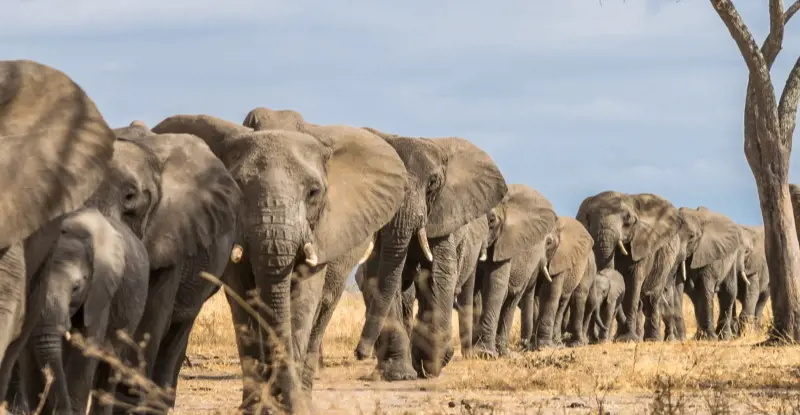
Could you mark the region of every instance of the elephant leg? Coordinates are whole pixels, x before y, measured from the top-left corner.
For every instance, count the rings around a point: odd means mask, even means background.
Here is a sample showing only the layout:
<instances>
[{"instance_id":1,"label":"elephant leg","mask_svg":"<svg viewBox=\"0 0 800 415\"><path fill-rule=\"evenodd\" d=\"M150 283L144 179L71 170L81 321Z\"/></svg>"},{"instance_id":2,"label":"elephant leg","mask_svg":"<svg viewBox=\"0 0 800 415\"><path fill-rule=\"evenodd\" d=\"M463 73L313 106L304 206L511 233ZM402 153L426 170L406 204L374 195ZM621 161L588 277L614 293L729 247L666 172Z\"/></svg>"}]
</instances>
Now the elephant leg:
<instances>
[{"instance_id":1,"label":"elephant leg","mask_svg":"<svg viewBox=\"0 0 800 415\"><path fill-rule=\"evenodd\" d=\"M482 315L483 305L482 294L480 286L482 282L483 277L477 278L482 274L477 274L475 284L476 286L473 295L473 306L472 327L473 329L471 343L473 347L477 342L479 333L478 329ZM478 272L482 272L482 270L479 266ZM474 354L474 348L473 350L473 356Z\"/></svg>"},{"instance_id":2,"label":"elephant leg","mask_svg":"<svg viewBox=\"0 0 800 415\"><path fill-rule=\"evenodd\" d=\"M717 336L713 328L713 301L715 295L712 280L712 278L699 278L695 281L690 298L694 306L697 324L697 331L694 337L699 340L702 339L716 340Z\"/></svg>"},{"instance_id":3,"label":"elephant leg","mask_svg":"<svg viewBox=\"0 0 800 415\"><path fill-rule=\"evenodd\" d=\"M758 299L756 303L755 312L754 312L756 328L762 328L762 319L763 311L769 299L770 295L769 291L765 291L759 295Z\"/></svg>"},{"instance_id":4,"label":"elephant leg","mask_svg":"<svg viewBox=\"0 0 800 415\"><path fill-rule=\"evenodd\" d=\"M586 312L587 305L593 308L593 304L589 304L589 295L596 271L592 265L585 273L582 279L578 285L573 291L569 299L570 317L567 328L567 330L570 334L570 338L567 344L568 347L574 347L586 344L586 329L587 325L586 320L592 314Z\"/></svg>"},{"instance_id":5,"label":"elephant leg","mask_svg":"<svg viewBox=\"0 0 800 415\"><path fill-rule=\"evenodd\" d=\"M733 336L732 326L734 317L734 310L737 292L737 275L732 271L727 278L723 282L717 295L720 309L716 331L719 339L724 340L730 340Z\"/></svg>"},{"instance_id":6,"label":"elephant leg","mask_svg":"<svg viewBox=\"0 0 800 415\"><path fill-rule=\"evenodd\" d=\"M482 357L496 358L498 354L496 348L496 335L502 306L507 296L511 265L511 261L505 261L498 264L494 263L485 265L488 269L484 278L481 295L482 299L482 310L477 328L477 338L474 347L475 352Z\"/></svg>"},{"instance_id":7,"label":"elephant leg","mask_svg":"<svg viewBox=\"0 0 800 415\"><path fill-rule=\"evenodd\" d=\"M0 251L0 361L7 362L4 378L0 379L2 388L0 396L5 396L7 390L12 368L17 356L13 353L6 359L10 345L23 333L24 329L26 302L30 290L27 286L27 275L22 244L18 243ZM20 349L18 348L14 351L18 354Z\"/></svg>"},{"instance_id":8,"label":"elephant leg","mask_svg":"<svg viewBox=\"0 0 800 415\"><path fill-rule=\"evenodd\" d=\"M569 298L571 297L564 296L562 292L562 295L558 302L558 307L556 311L555 320L553 327L553 340L557 345L562 345L564 340L564 325L565 317L568 318Z\"/></svg>"},{"instance_id":9,"label":"elephant leg","mask_svg":"<svg viewBox=\"0 0 800 415\"><path fill-rule=\"evenodd\" d=\"M413 311L414 305L417 300L417 290L415 285L411 284L410 286L402 291L401 299L402 322L406 333L411 334L414 326L414 315Z\"/></svg>"},{"instance_id":10,"label":"elephant leg","mask_svg":"<svg viewBox=\"0 0 800 415\"><path fill-rule=\"evenodd\" d=\"M536 303L535 290L531 288L524 293L521 298L519 303L521 320L520 346L524 351L532 347L535 318L535 311Z\"/></svg>"},{"instance_id":11,"label":"elephant leg","mask_svg":"<svg viewBox=\"0 0 800 415\"><path fill-rule=\"evenodd\" d=\"M514 315L521 298L521 294L512 294L508 296L501 309L501 314L498 326L496 341L496 346L499 356L504 357L508 356L510 354L509 345L509 339L511 327L513 326Z\"/></svg>"},{"instance_id":12,"label":"elephant leg","mask_svg":"<svg viewBox=\"0 0 800 415\"><path fill-rule=\"evenodd\" d=\"M662 292L657 293L659 294L643 296L642 299L642 309L644 317L644 341L658 341L662 340L661 328L662 316L661 318Z\"/></svg>"},{"instance_id":13,"label":"elephant leg","mask_svg":"<svg viewBox=\"0 0 800 415\"><path fill-rule=\"evenodd\" d=\"M533 345L534 350L554 346L559 339L556 338L556 331L560 334L560 330L556 330L556 325L561 323L556 321L560 304L561 293L565 277L563 274L552 278L552 282L541 282L541 288L538 293L538 318L535 324L535 341Z\"/></svg>"},{"instance_id":14,"label":"elephant leg","mask_svg":"<svg viewBox=\"0 0 800 415\"><path fill-rule=\"evenodd\" d=\"M417 373L411 363L410 337L401 320L403 312L403 302L401 294L397 293L392 303L380 334L375 345L375 354L378 360L377 371L384 381L393 381L412 380L417 378Z\"/></svg>"},{"instance_id":15,"label":"elephant leg","mask_svg":"<svg viewBox=\"0 0 800 415\"><path fill-rule=\"evenodd\" d=\"M475 273L473 269L471 274L464 283L456 299L458 310L459 337L460 341L461 353L463 357L470 357L472 353L473 323L473 308L475 280Z\"/></svg>"},{"instance_id":16,"label":"elephant leg","mask_svg":"<svg viewBox=\"0 0 800 415\"><path fill-rule=\"evenodd\" d=\"M736 335L741 336L748 332L755 321L756 311L756 307L759 297L759 292L760 288L758 284L754 282L755 278L751 278L751 284L747 285L742 280L738 287L738 295L741 301L742 308L740 313L736 320Z\"/></svg>"},{"instance_id":17,"label":"elephant leg","mask_svg":"<svg viewBox=\"0 0 800 415\"><path fill-rule=\"evenodd\" d=\"M312 275L297 281L293 281L291 292L291 298L292 342L294 349L295 362L299 364L304 364L307 353L309 341L316 313L321 300L325 281L325 269ZM303 368L301 367L297 369L301 374Z\"/></svg>"},{"instance_id":18,"label":"elephant leg","mask_svg":"<svg viewBox=\"0 0 800 415\"><path fill-rule=\"evenodd\" d=\"M453 235L430 239L430 246L433 257L430 273L420 272L415 284L417 293L418 311L416 322L412 331L411 339L412 351L412 361L420 377L438 377L443 369L453 357L454 351L452 343L452 307L455 296L455 288L458 276L456 272L457 260L457 251Z\"/></svg>"},{"instance_id":19,"label":"elephant leg","mask_svg":"<svg viewBox=\"0 0 800 415\"><path fill-rule=\"evenodd\" d=\"M193 326L197 315L187 320L172 322L166 332L161 344L157 360L157 364L154 370L153 377L153 381L158 385L171 389L171 399L164 403L169 407L174 408L175 400L175 394L177 390L180 370L185 359L190 335Z\"/></svg>"}]
</instances>

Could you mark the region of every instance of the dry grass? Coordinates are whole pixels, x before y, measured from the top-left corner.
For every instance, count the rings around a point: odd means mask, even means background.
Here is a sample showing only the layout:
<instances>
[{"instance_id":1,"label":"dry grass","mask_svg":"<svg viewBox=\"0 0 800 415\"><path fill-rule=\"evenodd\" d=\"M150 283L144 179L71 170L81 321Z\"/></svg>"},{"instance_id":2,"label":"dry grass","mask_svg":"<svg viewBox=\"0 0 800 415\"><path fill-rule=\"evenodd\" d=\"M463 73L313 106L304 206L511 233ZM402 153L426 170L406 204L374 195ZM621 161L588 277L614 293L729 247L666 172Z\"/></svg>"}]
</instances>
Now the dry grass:
<instances>
[{"instance_id":1,"label":"dry grass","mask_svg":"<svg viewBox=\"0 0 800 415\"><path fill-rule=\"evenodd\" d=\"M447 396L470 396L491 391L497 394L526 394L532 396L567 396L582 397L583 401L578 407L602 409L602 401L633 397L652 413L682 413L664 403L679 396L687 396L704 400L706 409L727 401L735 402L748 413L799 413L795 410L778 410L780 405L791 409L790 399L795 399L800 405L800 399L788 392L800 386L800 347L767 348L754 345L765 338L764 333L753 333L744 338L725 342L685 342L594 345L571 349L558 349L533 353L519 353L509 358L490 361L461 359L460 355L446 368L442 378L414 383L430 393L447 392ZM325 363L318 389L348 381L357 383L375 362L354 362L353 353L364 319L364 305L359 293L345 293L324 338ZM207 303L198 318L190 339L189 357L204 360L203 370L211 369L233 374L238 371L238 360L228 305L222 294L218 294ZM695 329L692 307L687 299L685 306L687 333L693 334ZM515 343L519 335L518 318L511 339ZM453 327L453 338L457 340L457 327ZM231 400L235 402L241 397L236 394ZM712 414L727 411L710 410ZM374 410L382 410L378 403Z\"/></svg>"}]
</instances>

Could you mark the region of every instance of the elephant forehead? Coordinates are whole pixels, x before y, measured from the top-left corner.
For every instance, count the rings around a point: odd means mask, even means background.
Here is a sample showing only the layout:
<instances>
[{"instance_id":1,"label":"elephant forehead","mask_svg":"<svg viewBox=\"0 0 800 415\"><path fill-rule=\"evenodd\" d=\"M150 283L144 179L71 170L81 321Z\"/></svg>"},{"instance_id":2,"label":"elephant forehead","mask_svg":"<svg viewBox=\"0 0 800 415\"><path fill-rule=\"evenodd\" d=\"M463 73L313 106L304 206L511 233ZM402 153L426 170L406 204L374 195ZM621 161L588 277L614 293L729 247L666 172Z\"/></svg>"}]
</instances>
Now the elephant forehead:
<instances>
[{"instance_id":1,"label":"elephant forehead","mask_svg":"<svg viewBox=\"0 0 800 415\"><path fill-rule=\"evenodd\" d=\"M159 169L152 154L140 146L131 142L118 140L114 145L114 154L110 166L110 173L109 177L113 180L120 180L128 182L138 182L149 178L155 181L154 174Z\"/></svg>"},{"instance_id":2,"label":"elephant forehead","mask_svg":"<svg viewBox=\"0 0 800 415\"><path fill-rule=\"evenodd\" d=\"M294 183L310 180L324 180L325 164L329 158L331 149L321 143L313 137L302 133L280 132L265 132L254 134L236 143L234 149L228 156L237 160L232 173L240 179L245 180L273 181L277 180Z\"/></svg>"}]
</instances>

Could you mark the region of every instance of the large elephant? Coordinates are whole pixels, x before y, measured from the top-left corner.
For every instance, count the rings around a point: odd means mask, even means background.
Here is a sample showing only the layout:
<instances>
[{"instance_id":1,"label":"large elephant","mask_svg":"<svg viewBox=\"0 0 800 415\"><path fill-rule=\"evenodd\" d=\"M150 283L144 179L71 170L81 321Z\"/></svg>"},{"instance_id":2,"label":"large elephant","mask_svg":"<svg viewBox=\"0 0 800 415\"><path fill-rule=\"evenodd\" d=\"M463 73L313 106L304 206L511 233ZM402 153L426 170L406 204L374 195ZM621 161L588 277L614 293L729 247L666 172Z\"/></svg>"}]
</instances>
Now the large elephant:
<instances>
[{"instance_id":1,"label":"large elephant","mask_svg":"<svg viewBox=\"0 0 800 415\"><path fill-rule=\"evenodd\" d=\"M184 358L190 332L203 303L219 288L198 275L202 270L220 276L230 259L234 226L242 192L223 164L200 138L187 134L161 134L150 130L142 122L133 122L129 127L115 129L114 156L106 179L86 205L98 208L104 215L123 222L141 239L147 249L150 265L150 284L144 315L133 338L138 342L149 336L144 352L145 375L161 387L177 389L178 375ZM121 387L117 391L117 400L131 404L139 403L143 394ZM174 395L165 404L174 406ZM128 356L133 362L136 356Z\"/></svg>"},{"instance_id":2,"label":"large elephant","mask_svg":"<svg viewBox=\"0 0 800 415\"><path fill-rule=\"evenodd\" d=\"M517 306L524 295L533 290L533 285L540 273L547 273L556 243L555 233L557 222L557 216L550 201L539 192L524 184L511 184L504 199L487 214L489 233L486 260L479 265L476 286L481 298L480 314L473 338L475 354L486 357L495 357L508 354L508 336Z\"/></svg>"},{"instance_id":3,"label":"large elephant","mask_svg":"<svg viewBox=\"0 0 800 415\"><path fill-rule=\"evenodd\" d=\"M26 309L38 309L44 298L29 295L30 283L41 276L37 275L59 235L60 221L64 215L80 208L101 183L113 153L114 134L84 90L60 70L28 60L0 61L0 190L0 287L0 399L5 397L14 364L33 327L37 313L25 313Z\"/></svg>"},{"instance_id":4,"label":"large elephant","mask_svg":"<svg viewBox=\"0 0 800 415\"><path fill-rule=\"evenodd\" d=\"M452 310L456 280L457 255L453 233L473 219L485 214L502 200L508 190L500 170L488 154L468 140L460 138L414 138L382 133L373 129L368 129L381 136L396 150L406 166L409 184L400 207L390 222L378 232L374 256L365 263L365 287L373 292L364 294L368 299L366 320L355 352L358 359L364 359L371 355L378 341L378 371L385 380L396 380L438 376L454 352L450 343ZM413 282L419 307L413 329L408 333L401 321L401 295Z\"/></svg>"},{"instance_id":5,"label":"large elephant","mask_svg":"<svg viewBox=\"0 0 800 415\"><path fill-rule=\"evenodd\" d=\"M53 370L54 381L44 407L44 413L85 413L91 390L95 388L113 394L114 390L108 379L112 374L109 366L94 359L84 355L82 350L64 345L62 340L66 334L79 332L89 341L104 347L107 340L113 345L113 349L119 356L124 344L115 338L116 331L121 329L131 334L135 331L143 314L148 288L149 263L146 248L127 226L115 220L103 216L94 208L80 210L68 215L62 223L62 230L43 273L39 289L45 289L46 302L39 311L40 318L33 330L28 345L37 364L23 370L23 375L31 378L38 377L41 367L48 366ZM92 407L98 412L103 406L100 400L93 399ZM35 397L40 391L29 391L29 397ZM95 383L96 369L100 375ZM37 400L27 404L35 406Z\"/></svg>"},{"instance_id":6,"label":"large elephant","mask_svg":"<svg viewBox=\"0 0 800 415\"><path fill-rule=\"evenodd\" d=\"M678 210L682 221L680 233L681 246L680 251L685 252L685 264L681 264L681 271L676 273L675 281L681 281L685 272L685 281L684 290L691 300L694 307L697 321L697 338L717 339L718 335L724 338L731 338L734 306L737 293L737 279L744 270L744 255L740 254L744 247L739 226L725 215L711 211L704 207L694 209L682 207ZM718 296L720 311L716 330L713 325L714 296ZM676 308L670 313L676 316L682 312L682 301L673 301L672 306ZM685 328L678 326L678 333L685 333ZM677 289L675 295L681 294Z\"/></svg>"},{"instance_id":7,"label":"large elephant","mask_svg":"<svg viewBox=\"0 0 800 415\"><path fill-rule=\"evenodd\" d=\"M738 335L742 335L748 326L754 323L756 328L760 328L762 324L762 312L770 296L769 285L769 273L767 265L764 240L765 236L763 226L752 226L740 225L744 249L740 250L744 258L744 275L738 277L737 298L741 304L741 310L737 318L737 324L736 331Z\"/></svg>"},{"instance_id":8,"label":"large elephant","mask_svg":"<svg viewBox=\"0 0 800 415\"><path fill-rule=\"evenodd\" d=\"M594 242L591 236L582 224L573 218L559 216L553 234L552 252L547 255L549 261L542 265L544 279L539 279L535 288L527 293L520 307L522 319L521 336L522 346L528 349L535 350L562 343L562 325L570 335L566 346L575 347L586 343L586 314L585 309L592 284L597 273L597 269L592 249ZM563 324L568 308L570 312L568 324Z\"/></svg>"},{"instance_id":9,"label":"large elephant","mask_svg":"<svg viewBox=\"0 0 800 415\"><path fill-rule=\"evenodd\" d=\"M243 406L256 407L269 397L261 395L264 384L272 375L276 375L271 394L282 395L284 405L289 412L305 410L310 398L302 389L295 361L303 362L314 317L323 289L326 264L363 246L377 230L391 219L404 195L407 184L405 167L393 148L379 137L363 129L344 126L321 126L305 122L300 114L293 111L266 111L263 116L245 123L262 129L259 123L271 120L270 129L257 130L206 115L177 115L168 118L152 129L158 132L186 132L202 137L230 171L244 194L236 232L236 242L240 257L225 269L224 281L241 296L257 288L262 305L258 316L252 316L229 298L235 327L249 327L247 332L237 331L237 340L244 373ZM266 322L268 330L258 325L260 320ZM272 362L276 370L270 370Z\"/></svg>"},{"instance_id":10,"label":"large elephant","mask_svg":"<svg viewBox=\"0 0 800 415\"><path fill-rule=\"evenodd\" d=\"M661 340L661 327L660 305L666 283L676 263L680 243L678 233L681 221L676 208L667 200L650 193L629 194L612 191L605 191L586 198L580 205L576 218L588 229L594 240L594 253L598 269L615 268L624 276L626 288L623 300L625 324L617 328L616 341L640 341L639 318L640 302L646 319L644 334L645 340Z\"/></svg>"}]
</instances>

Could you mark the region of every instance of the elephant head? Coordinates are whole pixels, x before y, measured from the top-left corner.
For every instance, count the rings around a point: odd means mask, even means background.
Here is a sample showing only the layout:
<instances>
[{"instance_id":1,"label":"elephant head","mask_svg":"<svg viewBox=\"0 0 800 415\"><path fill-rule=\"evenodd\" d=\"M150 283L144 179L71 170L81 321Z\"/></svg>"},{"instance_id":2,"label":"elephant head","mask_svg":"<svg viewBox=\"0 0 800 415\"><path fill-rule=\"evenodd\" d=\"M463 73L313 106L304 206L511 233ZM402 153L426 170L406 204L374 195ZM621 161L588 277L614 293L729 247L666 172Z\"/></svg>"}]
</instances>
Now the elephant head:
<instances>
[{"instance_id":1,"label":"elephant head","mask_svg":"<svg viewBox=\"0 0 800 415\"><path fill-rule=\"evenodd\" d=\"M598 269L613 267L616 253L630 257L635 263L652 254L667 243L678 231L680 220L677 210L670 202L656 195L647 193L635 194L628 194L612 191L605 191L585 199L580 206L576 217L588 230L595 242L594 248Z\"/></svg>"},{"instance_id":2,"label":"elephant head","mask_svg":"<svg viewBox=\"0 0 800 415\"><path fill-rule=\"evenodd\" d=\"M765 235L763 226L752 226L740 225L741 236L743 247L741 251L743 255L743 264L742 268L745 272L744 282L749 285L748 276L761 272L766 272L767 266L765 248Z\"/></svg>"},{"instance_id":3,"label":"elephant head","mask_svg":"<svg viewBox=\"0 0 800 415\"><path fill-rule=\"evenodd\" d=\"M241 196L241 191L226 168L201 139L189 134L161 134L151 131L141 121L134 121L130 126L114 130L118 138L114 145L114 156L106 180L87 204L96 207L104 214L126 223L146 245L152 270L177 264L185 258L197 254L200 249L209 248L214 241L234 227Z\"/></svg>"},{"instance_id":4,"label":"elephant head","mask_svg":"<svg viewBox=\"0 0 800 415\"><path fill-rule=\"evenodd\" d=\"M394 148L406 167L409 183L400 206L392 219L379 233L379 250L376 254L377 262L377 289L367 308L367 316L356 351L357 358L369 356L381 331L390 306L400 289L403 270L409 257L416 259L421 256L430 264L434 256L429 245L429 239L447 237L465 224L486 213L501 201L508 191L505 181L498 167L487 153L466 139L453 137L441 138L414 138L385 133L369 128L365 129L381 137ZM425 310L425 314L440 316L426 332L449 334L452 298L431 301L436 305L430 310ZM427 356L439 354L438 347L424 347L423 355L414 357L414 361L432 362L437 359ZM441 365L425 368L426 373L436 376ZM456 254L443 254L442 260L454 263ZM447 344L445 338L435 344Z\"/></svg>"},{"instance_id":5,"label":"elephant head","mask_svg":"<svg viewBox=\"0 0 800 415\"><path fill-rule=\"evenodd\" d=\"M742 238L740 232L740 227L727 216L711 211L704 207L694 209L682 207L678 210L682 221L681 231L681 240L685 245L686 259L691 270L708 266L715 262L736 255L742 246ZM739 270L743 270L743 260L741 262Z\"/></svg>"},{"instance_id":6,"label":"elephant head","mask_svg":"<svg viewBox=\"0 0 800 415\"><path fill-rule=\"evenodd\" d=\"M305 122L300 114L293 111L273 111L258 108L247 115L243 126L207 115L178 115L167 118L152 129L157 132L190 133L203 138L229 170L243 192L244 199L239 217L239 239L244 246L242 259L251 269L263 300L272 312L265 316L287 350L292 350L292 337L290 293L292 275L305 274L306 270L318 271L328 262L350 251L369 238L392 217L405 193L407 183L405 167L393 148L380 138L362 129L345 126L321 126ZM287 392L296 386L283 384L280 390Z\"/></svg>"},{"instance_id":7,"label":"elephant head","mask_svg":"<svg viewBox=\"0 0 800 415\"><path fill-rule=\"evenodd\" d=\"M30 344L37 363L41 368L48 364L54 373L54 392L48 398L48 405L69 412L70 405L62 339L73 329L82 331L85 336L90 336L101 343L105 334L111 300L121 283L126 265L126 252L125 239L97 209L87 208L68 215L61 224L61 234L56 243L43 274L43 282L46 286L44 306L39 310L40 319L33 331ZM73 328L73 321L80 325ZM79 310L80 316L74 317Z\"/></svg>"}]
</instances>

